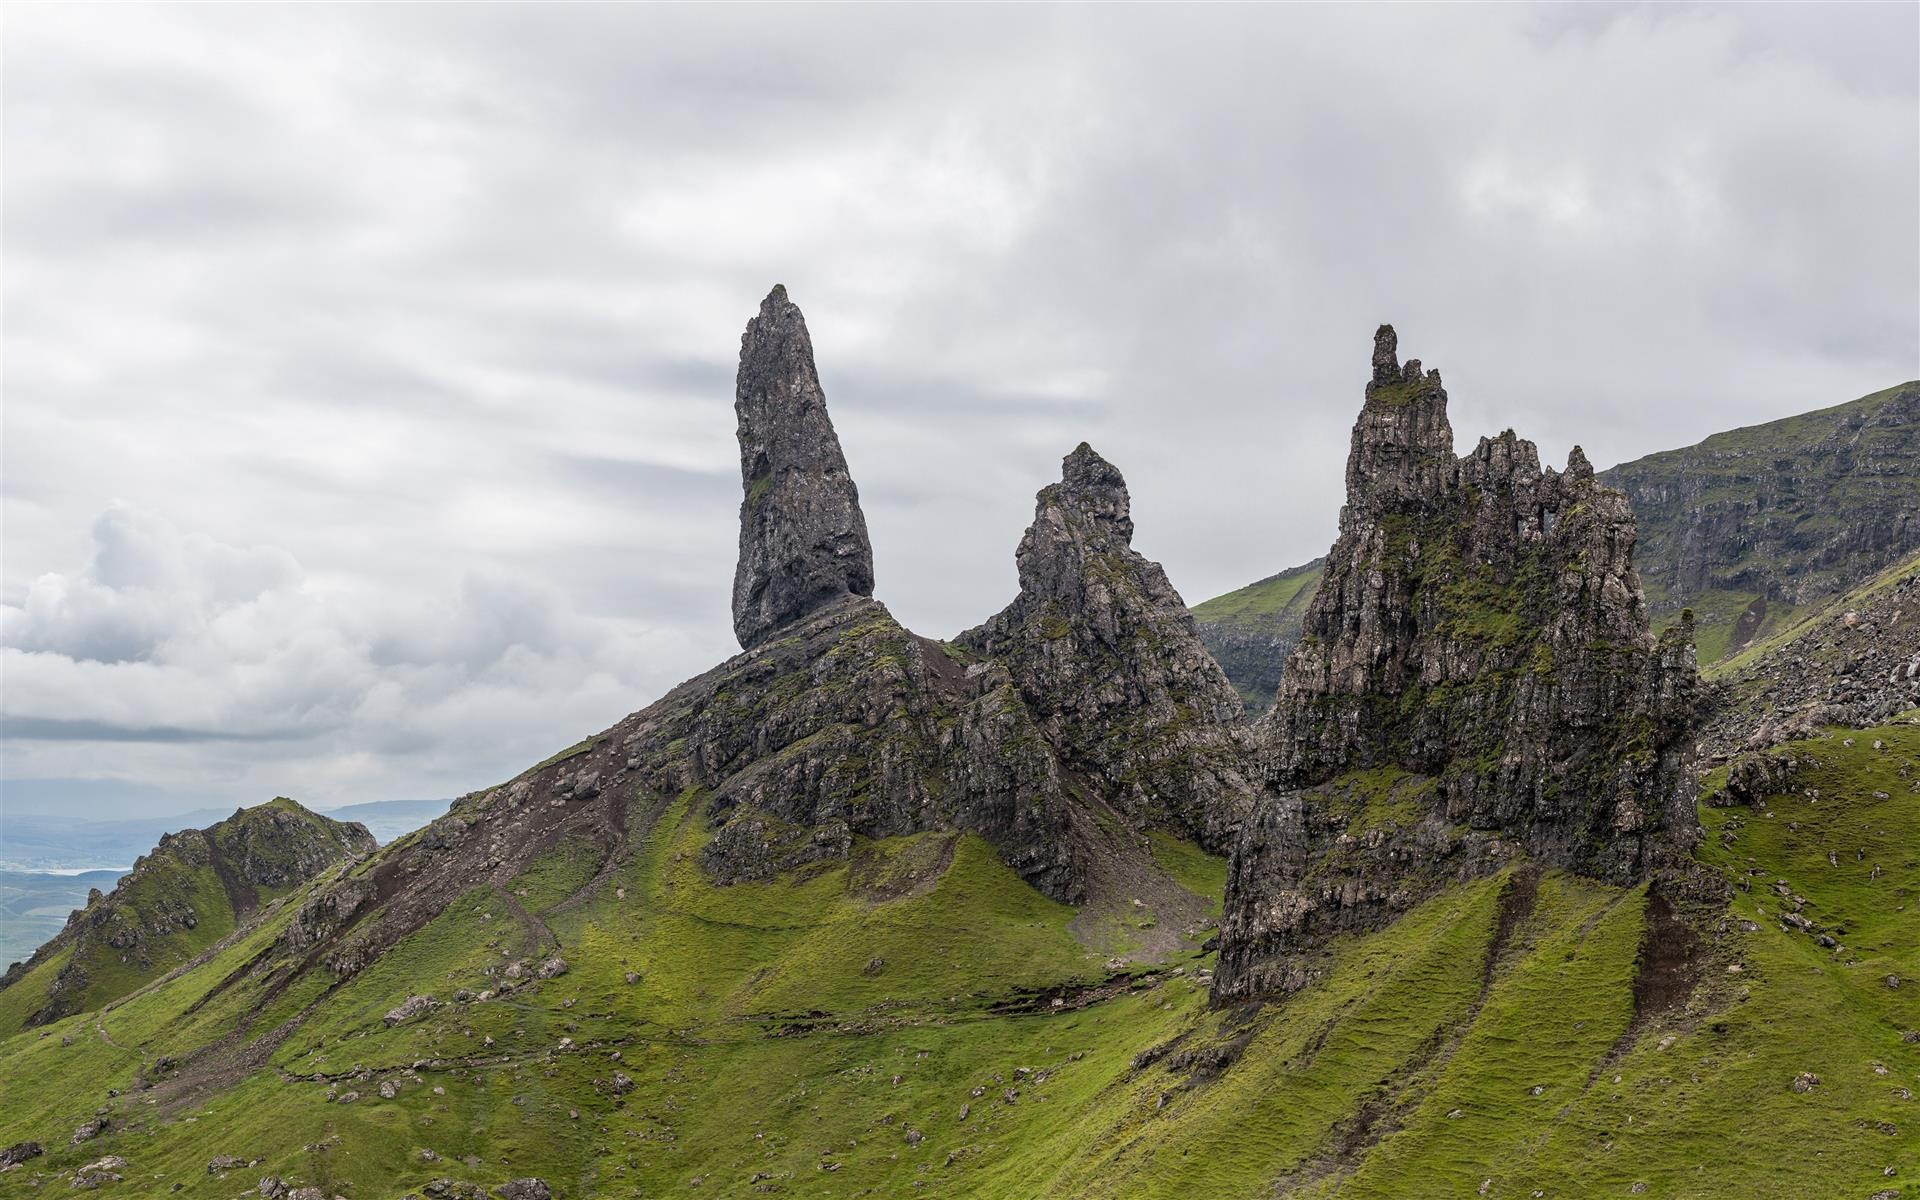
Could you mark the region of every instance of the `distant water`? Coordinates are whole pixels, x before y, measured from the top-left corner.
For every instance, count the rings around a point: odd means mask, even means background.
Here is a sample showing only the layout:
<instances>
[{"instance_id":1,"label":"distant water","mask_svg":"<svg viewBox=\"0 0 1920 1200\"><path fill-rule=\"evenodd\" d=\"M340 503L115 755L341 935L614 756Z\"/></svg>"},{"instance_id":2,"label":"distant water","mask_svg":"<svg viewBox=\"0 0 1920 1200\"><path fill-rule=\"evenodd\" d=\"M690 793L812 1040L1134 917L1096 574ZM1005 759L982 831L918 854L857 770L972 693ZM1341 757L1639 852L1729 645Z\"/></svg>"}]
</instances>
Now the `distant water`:
<instances>
[{"instance_id":1,"label":"distant water","mask_svg":"<svg viewBox=\"0 0 1920 1200\"><path fill-rule=\"evenodd\" d=\"M0 967L28 958L39 945L60 931L72 910L84 907L90 889L110 890L125 872L125 868L84 870L63 869L43 870L0 869Z\"/></svg>"}]
</instances>

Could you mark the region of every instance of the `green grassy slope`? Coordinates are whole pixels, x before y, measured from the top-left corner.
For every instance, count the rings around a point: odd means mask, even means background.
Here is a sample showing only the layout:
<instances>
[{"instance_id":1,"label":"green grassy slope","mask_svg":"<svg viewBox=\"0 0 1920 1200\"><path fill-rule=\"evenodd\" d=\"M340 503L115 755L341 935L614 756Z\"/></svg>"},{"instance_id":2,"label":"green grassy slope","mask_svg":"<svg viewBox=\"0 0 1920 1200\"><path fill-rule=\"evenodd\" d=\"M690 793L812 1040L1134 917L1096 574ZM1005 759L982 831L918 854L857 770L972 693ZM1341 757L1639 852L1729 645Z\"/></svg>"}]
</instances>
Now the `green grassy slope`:
<instances>
[{"instance_id":1,"label":"green grassy slope","mask_svg":"<svg viewBox=\"0 0 1920 1200\"><path fill-rule=\"evenodd\" d=\"M1209 1010L1202 953L1114 976L1067 928L1074 912L1031 891L974 838L927 835L862 845L852 860L772 883L716 889L693 866L706 835L697 793L683 796L630 860L583 892L600 863L590 847L561 841L507 889L479 888L346 982L315 972L276 994L271 972L222 988L233 967L270 950L285 904L211 962L92 1013L0 1040L0 1143L34 1137L49 1154L0 1177L0 1196L67 1188L56 1173L113 1152L130 1164L105 1194L235 1195L268 1172L358 1198L397 1196L442 1177L487 1184L539 1174L563 1197L616 1196L1589 1196L1865 1197L1920 1176L1920 1043L1901 1039L1920 1024L1920 792L1920 726L1827 734L1797 746L1802 773L1762 809L1703 808L1706 861L1743 883L1716 928L1705 972L1675 1008L1634 1016L1646 922L1644 893L1521 868L1446 891L1382 932L1341 942L1329 978L1274 1006ZM1184 843L1156 839L1155 858L1188 887L1218 888L1223 866ZM192 1054L248 1020L256 1034L305 1009L304 1025L250 1058L229 1044ZM560 954L569 968L555 979L508 981L506 965ZM65 1135L98 1110L115 1122L106 1135L74 1148ZM382 1014L423 992L440 1005L389 1028ZM263 1161L229 1178L207 1173L208 1160L231 1154ZM1807 933L1780 920L1788 911L1819 927Z\"/></svg>"},{"instance_id":2,"label":"green grassy slope","mask_svg":"<svg viewBox=\"0 0 1920 1200\"><path fill-rule=\"evenodd\" d=\"M1324 559L1317 559L1203 603L1192 610L1204 644L1222 666L1251 711L1261 711L1271 703L1285 657L1300 634L1304 615L1324 572Z\"/></svg>"}]
</instances>

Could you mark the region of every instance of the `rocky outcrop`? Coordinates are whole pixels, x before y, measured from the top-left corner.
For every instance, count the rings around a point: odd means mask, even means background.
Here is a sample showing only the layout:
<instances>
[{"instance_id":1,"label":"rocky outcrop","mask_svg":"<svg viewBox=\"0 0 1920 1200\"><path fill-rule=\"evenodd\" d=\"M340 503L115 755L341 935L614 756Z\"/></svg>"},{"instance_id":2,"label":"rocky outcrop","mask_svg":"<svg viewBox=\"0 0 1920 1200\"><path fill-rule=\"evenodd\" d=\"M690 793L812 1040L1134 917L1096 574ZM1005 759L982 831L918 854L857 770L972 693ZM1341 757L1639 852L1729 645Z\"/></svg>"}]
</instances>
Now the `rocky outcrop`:
<instances>
[{"instance_id":1,"label":"rocky outcrop","mask_svg":"<svg viewBox=\"0 0 1920 1200\"><path fill-rule=\"evenodd\" d=\"M804 317L781 286L775 286L743 333L735 400L744 492L733 600L734 629L743 649L759 645L776 631L843 597L872 595L874 583L872 551L857 492L827 412Z\"/></svg>"},{"instance_id":2,"label":"rocky outcrop","mask_svg":"<svg viewBox=\"0 0 1920 1200\"><path fill-rule=\"evenodd\" d=\"M190 957L214 936L206 930L233 928L269 899L303 884L336 865L371 853L376 843L364 826L318 815L283 797L268 803L244 809L210 827L165 834L151 853L141 857L110 893L93 892L85 909L72 912L64 929L24 963L15 963L0 981L0 990L22 984L55 959L65 957L57 972L33 985L44 988L44 996L26 1022L41 1025L129 991L127 967L142 978L154 976ZM106 991L95 982L109 976L122 982L118 990Z\"/></svg>"},{"instance_id":3,"label":"rocky outcrop","mask_svg":"<svg viewBox=\"0 0 1920 1200\"><path fill-rule=\"evenodd\" d=\"M1692 728L1696 679L1688 626L1654 639L1631 561L1636 528L1624 496L1600 486L1577 447L1565 471L1541 468L1534 445L1507 431L1456 460L1439 373L1394 364L1394 331L1384 326L1376 337L1372 377L1353 435L1340 531L1262 732L1270 781L1286 795L1266 804L1235 847L1215 995L1234 996L1295 985L1310 972L1292 957L1310 950L1325 931L1378 925L1451 878L1482 873L1516 853L1615 882L1626 882L1684 856L1694 834L1693 786L1684 762ZM1409 777L1400 800L1379 807L1338 801L1356 771Z\"/></svg>"},{"instance_id":4,"label":"rocky outcrop","mask_svg":"<svg viewBox=\"0 0 1920 1200\"><path fill-rule=\"evenodd\" d=\"M1005 610L956 641L1006 667L1019 694L1069 773L1092 780L1099 793L1138 827L1170 826L1217 852L1225 852L1254 796L1239 697L1199 640L1192 618L1160 567L1133 550L1129 494L1120 472L1083 442L1063 460L1062 480L1038 493L1035 518L1015 552L1021 592Z\"/></svg>"},{"instance_id":5,"label":"rocky outcrop","mask_svg":"<svg viewBox=\"0 0 1920 1200\"><path fill-rule=\"evenodd\" d=\"M1638 526L1635 561L1655 627L1674 622L1685 608L1695 612L1702 663L1719 660L1787 628L1813 605L1844 592L1920 547L1920 383L1906 383L1843 405L1713 436L1694 446L1657 453L1598 473L1600 484L1626 493ZM1195 606L1202 639L1255 712L1268 708L1318 579L1313 562ZM1293 581L1312 572L1303 588Z\"/></svg>"},{"instance_id":6,"label":"rocky outcrop","mask_svg":"<svg viewBox=\"0 0 1920 1200\"><path fill-rule=\"evenodd\" d=\"M1788 740L1809 737L1828 725L1863 727L1884 723L1920 705L1920 557L1916 557L1833 603L1779 639L1734 662L1714 685L1703 747L1713 759L1744 751L1760 751Z\"/></svg>"}]
</instances>

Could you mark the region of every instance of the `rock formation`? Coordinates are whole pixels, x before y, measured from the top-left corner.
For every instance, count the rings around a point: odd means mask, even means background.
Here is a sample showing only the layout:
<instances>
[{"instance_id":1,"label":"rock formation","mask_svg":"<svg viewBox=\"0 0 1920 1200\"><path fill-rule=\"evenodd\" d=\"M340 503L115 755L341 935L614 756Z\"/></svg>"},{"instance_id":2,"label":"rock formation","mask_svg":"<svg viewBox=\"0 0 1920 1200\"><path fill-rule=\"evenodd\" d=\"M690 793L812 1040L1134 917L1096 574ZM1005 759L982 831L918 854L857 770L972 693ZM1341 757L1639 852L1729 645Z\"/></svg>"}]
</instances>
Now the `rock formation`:
<instances>
[{"instance_id":1,"label":"rock formation","mask_svg":"<svg viewBox=\"0 0 1920 1200\"><path fill-rule=\"evenodd\" d=\"M597 845L604 864L618 863L676 805L710 831L698 861L720 885L761 879L854 854L858 841L934 831L978 834L1024 879L1051 898L1077 903L1096 893L1122 906L1146 895L1175 930L1204 921L1204 902L1158 876L1141 830L1162 826L1223 844L1251 792L1235 694L1196 640L1184 608L1159 568L1132 552L1125 483L1085 446L1068 457L1065 481L1043 491L1035 526L1020 548L1022 598L960 645L937 642L905 630L871 592L870 554L856 492L818 390L804 319L778 287L745 332L736 392L745 490L734 613L744 651L610 728L505 784L461 798L445 817L307 900L275 949L350 976L477 884L506 885L555 844Z\"/></svg>"},{"instance_id":2,"label":"rock formation","mask_svg":"<svg viewBox=\"0 0 1920 1200\"><path fill-rule=\"evenodd\" d=\"M845 596L872 596L874 582L872 552L855 486L827 412L804 316L777 284L743 333L735 400L744 492L738 557L733 594L733 623L742 648L756 647L775 631Z\"/></svg>"},{"instance_id":3,"label":"rock formation","mask_svg":"<svg viewBox=\"0 0 1920 1200\"><path fill-rule=\"evenodd\" d=\"M1231 996L1297 986L1313 973L1299 957L1328 932L1378 925L1451 878L1481 874L1517 854L1623 884L1684 855L1694 830L1692 781L1683 761L1692 727L1695 675L1688 625L1654 639L1631 560L1636 527L1623 495L1599 486L1578 447L1564 472L1540 468L1535 446L1507 431L1456 460L1440 375L1397 363L1394 331L1381 327L1363 409L1354 429L1340 531L1262 732L1271 783L1285 794L1263 805L1238 842L1230 875L1216 995Z\"/></svg>"},{"instance_id":4,"label":"rock formation","mask_svg":"<svg viewBox=\"0 0 1920 1200\"><path fill-rule=\"evenodd\" d=\"M1169 825L1222 854L1252 802L1247 739L1237 724L1241 701L1199 641L1192 617L1160 567L1130 548L1133 531L1127 487L1120 472L1083 442L1063 460L1062 480L1038 493L1035 518L1016 551L1021 591L1006 609L957 641L1007 666L1019 693L1069 770L1097 781L1101 793L1137 826Z\"/></svg>"},{"instance_id":5,"label":"rock formation","mask_svg":"<svg viewBox=\"0 0 1920 1200\"><path fill-rule=\"evenodd\" d=\"M1688 607L1695 613L1703 666L1790 627L1812 606L1856 585L1920 548L1920 382L1909 382L1839 406L1709 437L1697 445L1658 453L1596 473L1599 483L1627 494L1638 528L1634 559L1656 627L1671 623ZM1254 712L1269 707L1286 659L1299 638L1306 603L1318 586L1318 561L1298 566L1194 607L1202 638Z\"/></svg>"}]
</instances>

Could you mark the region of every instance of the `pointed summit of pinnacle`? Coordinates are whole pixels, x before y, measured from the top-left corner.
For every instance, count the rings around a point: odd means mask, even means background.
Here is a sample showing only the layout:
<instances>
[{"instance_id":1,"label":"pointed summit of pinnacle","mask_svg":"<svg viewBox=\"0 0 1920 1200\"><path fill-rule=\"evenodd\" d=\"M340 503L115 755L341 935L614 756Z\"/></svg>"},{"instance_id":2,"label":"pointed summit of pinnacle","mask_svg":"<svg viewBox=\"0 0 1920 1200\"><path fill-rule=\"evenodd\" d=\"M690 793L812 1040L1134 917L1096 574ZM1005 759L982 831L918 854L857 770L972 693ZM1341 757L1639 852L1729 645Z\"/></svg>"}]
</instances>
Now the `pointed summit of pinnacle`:
<instances>
[{"instance_id":1,"label":"pointed summit of pinnacle","mask_svg":"<svg viewBox=\"0 0 1920 1200\"><path fill-rule=\"evenodd\" d=\"M872 552L858 496L826 407L804 318L781 285L773 287L742 336L735 402L744 494L733 600L734 629L744 649L758 644L772 632L846 595L871 596L873 588Z\"/></svg>"},{"instance_id":2,"label":"pointed summit of pinnacle","mask_svg":"<svg viewBox=\"0 0 1920 1200\"><path fill-rule=\"evenodd\" d=\"M1591 463L1580 446L1576 444L1572 448L1569 455L1566 472L1567 476L1578 479L1592 479L1594 472Z\"/></svg>"},{"instance_id":3,"label":"pointed summit of pinnacle","mask_svg":"<svg viewBox=\"0 0 1920 1200\"><path fill-rule=\"evenodd\" d=\"M1091 448L1090 444L1083 441L1062 460L1062 482L1071 487L1092 487L1116 489L1124 493L1126 489L1125 481L1118 469Z\"/></svg>"},{"instance_id":4,"label":"pointed summit of pinnacle","mask_svg":"<svg viewBox=\"0 0 1920 1200\"><path fill-rule=\"evenodd\" d=\"M1397 334L1391 324L1381 324L1376 331L1372 359L1373 383L1386 384L1397 381L1402 374L1397 355Z\"/></svg>"},{"instance_id":5,"label":"pointed summit of pinnacle","mask_svg":"<svg viewBox=\"0 0 1920 1200\"><path fill-rule=\"evenodd\" d=\"M1133 529L1130 513L1130 499L1124 478L1120 471L1083 441L1062 460L1062 477L1060 483L1043 490L1040 496L1043 504L1051 494L1055 503L1065 505L1087 518L1113 525L1123 541L1130 541Z\"/></svg>"}]
</instances>

